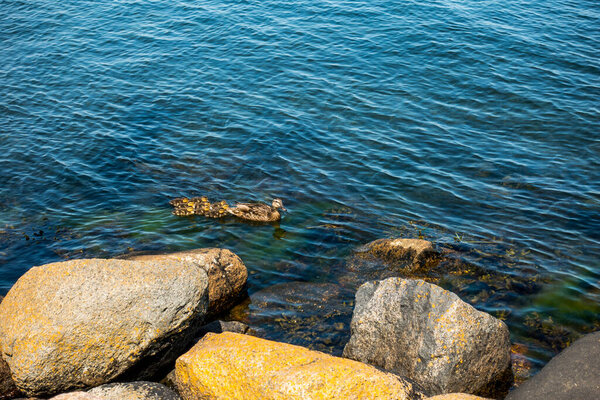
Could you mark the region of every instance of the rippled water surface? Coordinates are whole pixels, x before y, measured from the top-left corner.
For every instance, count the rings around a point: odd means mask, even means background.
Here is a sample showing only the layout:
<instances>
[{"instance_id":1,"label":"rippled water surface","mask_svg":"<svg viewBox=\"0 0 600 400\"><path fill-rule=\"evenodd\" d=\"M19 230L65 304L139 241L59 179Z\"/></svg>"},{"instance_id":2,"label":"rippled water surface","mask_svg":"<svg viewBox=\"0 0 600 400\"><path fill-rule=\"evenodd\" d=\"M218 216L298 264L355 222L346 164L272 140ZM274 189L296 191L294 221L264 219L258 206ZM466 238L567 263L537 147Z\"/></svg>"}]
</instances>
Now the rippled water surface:
<instances>
[{"instance_id":1,"label":"rippled water surface","mask_svg":"<svg viewBox=\"0 0 600 400\"><path fill-rule=\"evenodd\" d=\"M600 8L596 0L416 1L138 1L6 1L0 7L0 295L32 266L70 258L115 256L133 252L163 252L210 246L228 247L242 257L250 271L249 299L228 316L249 322L261 336L307 345L339 354L347 337L355 286L344 284L350 259L360 246L380 237L423 237L450 249L478 273L449 274L438 282L478 307L506 320L514 342L521 343L534 371L578 335L600 328ZM256 225L171 215L168 200L174 196L203 194L214 200L243 201L281 197L289 211L279 225Z\"/></svg>"}]
</instances>

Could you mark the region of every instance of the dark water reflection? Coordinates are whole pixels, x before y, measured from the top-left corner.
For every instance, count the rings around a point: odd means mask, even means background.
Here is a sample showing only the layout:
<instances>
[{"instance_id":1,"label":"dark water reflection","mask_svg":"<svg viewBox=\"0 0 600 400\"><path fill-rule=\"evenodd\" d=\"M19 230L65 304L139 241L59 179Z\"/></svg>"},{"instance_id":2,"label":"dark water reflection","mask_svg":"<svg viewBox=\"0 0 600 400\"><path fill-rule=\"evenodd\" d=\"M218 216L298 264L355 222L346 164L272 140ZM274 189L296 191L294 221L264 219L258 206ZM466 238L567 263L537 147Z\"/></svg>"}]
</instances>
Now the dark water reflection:
<instances>
[{"instance_id":1,"label":"dark water reflection","mask_svg":"<svg viewBox=\"0 0 600 400\"><path fill-rule=\"evenodd\" d=\"M600 16L595 2L580 0L469 2L224 1L198 4L184 1L28 2L11 0L0 3L0 293L4 293L31 266L68 258L109 257L135 251L171 251L210 246L228 247L240 255L250 270L249 292L264 297L239 314L256 322L263 335L340 351L344 333L336 328L348 318L352 297L345 288L325 302L331 307L315 311L323 323L297 329L276 319L311 319L305 311L283 311L273 304L287 298L270 287L299 281L325 285L341 283L347 261L358 247L379 237L423 237L456 249L457 256L477 267L469 274L440 276L439 283L454 290L477 307L506 319L514 341L524 344L535 369L576 336L600 328L600 116L597 103L600 93ZM177 195L202 195L232 201L264 200L280 196L290 211L278 227L171 216L168 200ZM329 318L327 313L336 309L342 314ZM319 335L303 339L311 329Z\"/></svg>"}]
</instances>

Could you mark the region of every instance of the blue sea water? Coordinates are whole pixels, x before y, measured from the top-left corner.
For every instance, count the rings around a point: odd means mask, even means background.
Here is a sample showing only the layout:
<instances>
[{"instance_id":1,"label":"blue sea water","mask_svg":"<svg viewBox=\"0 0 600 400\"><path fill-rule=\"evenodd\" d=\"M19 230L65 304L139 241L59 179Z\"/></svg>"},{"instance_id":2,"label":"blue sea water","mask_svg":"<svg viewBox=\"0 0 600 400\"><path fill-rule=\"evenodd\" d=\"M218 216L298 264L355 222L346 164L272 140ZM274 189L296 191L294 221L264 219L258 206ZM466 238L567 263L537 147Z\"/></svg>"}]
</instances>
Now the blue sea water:
<instances>
[{"instance_id":1,"label":"blue sea water","mask_svg":"<svg viewBox=\"0 0 600 400\"><path fill-rule=\"evenodd\" d=\"M0 3L0 295L6 293L14 282L32 266L70 258L115 256L140 251L166 252L201 247L228 247L242 257L250 271L249 294L266 302L278 298L276 287L298 281L318 284L299 290L309 297L316 286L340 282L347 260L359 246L381 237L421 237L453 247L498 282L515 281L505 288L482 276L444 279L443 284L477 307L507 320L514 341L523 344L534 371L577 336L600 328L600 11L597 0L426 1L339 0L95 1L4 1ZM320 323L319 307L314 306L313 325L302 328L302 311L259 311L250 304L239 313L264 336L341 352L353 296L343 291L329 297L330 307L344 309L336 324ZM265 201L280 196L289 211L278 226L254 226L236 222L174 217L167 201L174 196L204 194L214 200ZM280 329L282 315L290 328L296 320L301 329ZM307 329L320 332L306 340Z\"/></svg>"}]
</instances>

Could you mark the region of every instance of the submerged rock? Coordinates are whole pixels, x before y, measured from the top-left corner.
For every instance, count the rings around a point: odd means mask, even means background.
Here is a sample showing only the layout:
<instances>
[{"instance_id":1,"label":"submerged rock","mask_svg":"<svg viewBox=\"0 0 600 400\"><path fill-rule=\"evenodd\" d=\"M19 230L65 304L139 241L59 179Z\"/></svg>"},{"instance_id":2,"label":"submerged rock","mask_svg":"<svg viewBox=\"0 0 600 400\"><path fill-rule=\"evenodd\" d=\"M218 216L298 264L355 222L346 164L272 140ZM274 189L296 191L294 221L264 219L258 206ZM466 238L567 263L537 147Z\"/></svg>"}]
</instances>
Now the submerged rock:
<instances>
[{"instance_id":1,"label":"submerged rock","mask_svg":"<svg viewBox=\"0 0 600 400\"><path fill-rule=\"evenodd\" d=\"M132 375L150 375L183 352L194 338L208 311L208 278L204 269L195 264L166 259L143 261L86 259L54 263L32 268L20 278L0 305L0 343L3 357L9 366L17 387L28 395L54 394L85 387L92 387L115 379L125 373Z\"/></svg>"},{"instance_id":2,"label":"submerged rock","mask_svg":"<svg viewBox=\"0 0 600 400\"><path fill-rule=\"evenodd\" d=\"M239 305L232 310L228 316L232 319L242 321L250 326L253 335L265 338L308 347L313 350L317 350L340 355L344 345L349 340L349 325L351 317L353 292L331 283L287 282L268 287L251 295L249 301Z\"/></svg>"},{"instance_id":3,"label":"submerged rock","mask_svg":"<svg viewBox=\"0 0 600 400\"><path fill-rule=\"evenodd\" d=\"M247 269L240 258L229 250L217 248L205 248L160 255L147 255L135 256L127 259L139 261L144 261L159 262L163 260L175 260L179 262L186 263L199 267L205 270L209 279L209 304L208 308L209 316L215 316L231 308L241 297L245 296L245 292L248 274Z\"/></svg>"},{"instance_id":4,"label":"submerged rock","mask_svg":"<svg viewBox=\"0 0 600 400\"><path fill-rule=\"evenodd\" d=\"M511 359L512 369L514 376L514 380L513 387L518 386L524 382L529 378L531 373L532 365L526 355L528 351L527 347L523 344L513 343L511 347Z\"/></svg>"},{"instance_id":5,"label":"submerged rock","mask_svg":"<svg viewBox=\"0 0 600 400\"><path fill-rule=\"evenodd\" d=\"M208 334L189 351L178 359L176 365L176 379L179 391L184 399L282 399L379 399L383 400L400 399L412 400L423 399L424 395L415 385L395 375L382 372L370 366L358 362L331 356L297 346L265 340L250 336L231 333Z\"/></svg>"},{"instance_id":6,"label":"submerged rock","mask_svg":"<svg viewBox=\"0 0 600 400\"><path fill-rule=\"evenodd\" d=\"M360 253L367 254L391 262L406 261L414 268L425 265L431 260L439 257L439 254L436 252L432 243L428 241L420 239L380 239L369 243L360 250Z\"/></svg>"},{"instance_id":7,"label":"submerged rock","mask_svg":"<svg viewBox=\"0 0 600 400\"><path fill-rule=\"evenodd\" d=\"M600 358L600 331L585 336L574 343L555 357L536 375L508 394L507 400L549 400L583 400L600 398L600 366L598 362Z\"/></svg>"},{"instance_id":8,"label":"submerged rock","mask_svg":"<svg viewBox=\"0 0 600 400\"><path fill-rule=\"evenodd\" d=\"M414 273L419 270L431 268L439 263L441 256L439 252L435 250L434 246L431 242L420 239L380 239L369 243L358 250L355 254L356 261L361 260L369 261L378 260L386 264L398 266L400 271L407 274Z\"/></svg>"},{"instance_id":9,"label":"submerged rock","mask_svg":"<svg viewBox=\"0 0 600 400\"><path fill-rule=\"evenodd\" d=\"M95 396L100 400L180 400L180 397L174 391L159 383L143 381L135 381L137 382L118 383L106 384L89 390L88 393Z\"/></svg>"},{"instance_id":10,"label":"submerged rock","mask_svg":"<svg viewBox=\"0 0 600 400\"><path fill-rule=\"evenodd\" d=\"M415 380L432 394L460 392L491 396L496 396L506 391L512 379L510 359L510 342L508 329L503 322L485 313L478 311L461 300L456 295L437 286L420 280L410 280L398 278L390 278L383 281L367 283L361 286L356 295L356 303L351 326L351 337L342 354L346 357L367 363Z\"/></svg>"},{"instance_id":11,"label":"submerged rock","mask_svg":"<svg viewBox=\"0 0 600 400\"><path fill-rule=\"evenodd\" d=\"M342 284L355 288L367 281L374 280L379 280L391 277L410 277L427 275L431 270L436 268L442 259L441 255L430 241L418 239L379 239L362 246L347 260L344 276L340 277Z\"/></svg>"}]
</instances>

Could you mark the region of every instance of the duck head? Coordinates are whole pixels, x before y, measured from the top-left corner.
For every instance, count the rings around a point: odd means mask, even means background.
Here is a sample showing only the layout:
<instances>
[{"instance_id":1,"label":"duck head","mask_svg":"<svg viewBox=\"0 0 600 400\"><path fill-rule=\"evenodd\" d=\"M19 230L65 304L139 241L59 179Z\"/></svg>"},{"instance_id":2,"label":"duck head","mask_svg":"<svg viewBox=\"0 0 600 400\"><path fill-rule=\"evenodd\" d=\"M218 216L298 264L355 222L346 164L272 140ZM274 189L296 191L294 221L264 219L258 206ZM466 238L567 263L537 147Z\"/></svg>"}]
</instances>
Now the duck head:
<instances>
[{"instance_id":1,"label":"duck head","mask_svg":"<svg viewBox=\"0 0 600 400\"><path fill-rule=\"evenodd\" d=\"M288 211L284 207L281 199L277 198L272 201L272 207L275 209L281 209L284 211Z\"/></svg>"}]
</instances>

